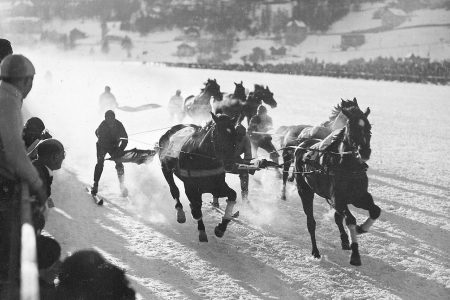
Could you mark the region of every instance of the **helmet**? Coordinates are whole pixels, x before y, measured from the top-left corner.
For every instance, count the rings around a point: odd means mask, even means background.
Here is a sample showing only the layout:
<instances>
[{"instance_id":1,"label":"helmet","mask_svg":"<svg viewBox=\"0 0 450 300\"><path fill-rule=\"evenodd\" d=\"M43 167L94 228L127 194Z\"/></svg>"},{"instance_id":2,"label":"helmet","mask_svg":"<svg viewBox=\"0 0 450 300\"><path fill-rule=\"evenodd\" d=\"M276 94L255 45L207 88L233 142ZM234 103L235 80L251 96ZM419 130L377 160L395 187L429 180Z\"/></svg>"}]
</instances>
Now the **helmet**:
<instances>
[{"instance_id":1,"label":"helmet","mask_svg":"<svg viewBox=\"0 0 450 300\"><path fill-rule=\"evenodd\" d=\"M243 125L239 124L240 125L237 125L235 129L236 131L237 136L240 138L246 135L246 129Z\"/></svg>"},{"instance_id":2,"label":"helmet","mask_svg":"<svg viewBox=\"0 0 450 300\"><path fill-rule=\"evenodd\" d=\"M40 118L36 117L31 117L33 118L28 119L24 126L24 131L35 131L41 133L45 128L45 126L43 122Z\"/></svg>"},{"instance_id":3,"label":"helmet","mask_svg":"<svg viewBox=\"0 0 450 300\"><path fill-rule=\"evenodd\" d=\"M105 112L105 119L115 119L115 114L113 110L109 110Z\"/></svg>"},{"instance_id":4,"label":"helmet","mask_svg":"<svg viewBox=\"0 0 450 300\"><path fill-rule=\"evenodd\" d=\"M27 77L35 75L35 69L33 65L29 59L22 55L16 54L12 54L5 57L2 61L0 65L0 78L20 78Z\"/></svg>"},{"instance_id":5,"label":"helmet","mask_svg":"<svg viewBox=\"0 0 450 300\"><path fill-rule=\"evenodd\" d=\"M258 114L262 114L267 113L267 110L265 106L263 105L259 105L257 111Z\"/></svg>"}]
</instances>

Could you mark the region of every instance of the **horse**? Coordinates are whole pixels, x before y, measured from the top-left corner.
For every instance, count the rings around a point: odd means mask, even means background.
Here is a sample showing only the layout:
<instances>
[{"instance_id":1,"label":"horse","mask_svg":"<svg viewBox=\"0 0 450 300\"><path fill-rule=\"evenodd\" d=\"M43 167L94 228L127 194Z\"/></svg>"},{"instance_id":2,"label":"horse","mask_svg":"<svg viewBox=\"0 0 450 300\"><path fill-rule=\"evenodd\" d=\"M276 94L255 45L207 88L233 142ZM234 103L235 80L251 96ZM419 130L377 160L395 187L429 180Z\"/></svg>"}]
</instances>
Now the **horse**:
<instances>
[{"instance_id":1,"label":"horse","mask_svg":"<svg viewBox=\"0 0 450 300\"><path fill-rule=\"evenodd\" d=\"M184 113L191 117L195 121L202 121L208 119L212 110L211 104L210 103L211 97L218 100L221 100L223 96L222 92L220 91L220 87L216 80L208 79L206 83L205 82L205 87L201 90L200 94L196 96L192 95L188 96L184 101L183 108Z\"/></svg>"},{"instance_id":2,"label":"horse","mask_svg":"<svg viewBox=\"0 0 450 300\"><path fill-rule=\"evenodd\" d=\"M333 109L329 119L318 126L306 125L300 125L284 126L285 128L280 127L277 131L282 135L282 140L280 146L282 150L283 166L283 181L281 195L281 200L286 200L286 186L288 179L293 182L294 178L293 174L289 179L289 172L291 165L294 160L294 149L303 141L309 139L318 139L322 140L335 130L340 129L344 127L348 119L342 112L342 108L350 108L358 105L355 97L352 101L341 99L341 103L337 104Z\"/></svg>"},{"instance_id":3,"label":"horse","mask_svg":"<svg viewBox=\"0 0 450 300\"><path fill-rule=\"evenodd\" d=\"M246 101L242 111L242 115L239 121L240 122L247 118L247 124L249 124L252 117L256 115L258 106L264 103L268 105L272 108L277 107L277 103L274 98L272 93L266 85L265 89L262 85L256 84L254 86L254 91L249 93Z\"/></svg>"},{"instance_id":4,"label":"horse","mask_svg":"<svg viewBox=\"0 0 450 300\"><path fill-rule=\"evenodd\" d=\"M312 255L316 258L321 258L316 242L315 232L316 224L313 213L313 207L314 193L326 199L335 209L334 219L339 229L342 249L351 251L350 264L357 266L361 265L361 260L358 248L357 234L366 233L380 215L381 209L375 204L371 195L368 191L368 177L366 171L368 167L365 162L370 158L371 150L370 146L371 132L371 125L367 118L370 112L369 107L364 113L356 106L349 108L342 108L342 112L348 119L344 128L335 130L323 140L319 142L315 139L307 140L300 144L295 151L295 173L298 193L301 199L304 212L307 217L307 227L312 241ZM348 203L369 211L369 218L360 226L356 224L356 220L348 208ZM343 225L344 217L350 233L351 243L349 243L348 236Z\"/></svg>"},{"instance_id":5,"label":"horse","mask_svg":"<svg viewBox=\"0 0 450 300\"><path fill-rule=\"evenodd\" d=\"M242 81L239 83L235 83L235 89L233 94L223 94L222 99L218 98L214 98L212 104L214 114L221 113L226 114L233 118L240 118L244 105L246 105L246 100L247 96L246 95L245 88Z\"/></svg>"},{"instance_id":6,"label":"horse","mask_svg":"<svg viewBox=\"0 0 450 300\"><path fill-rule=\"evenodd\" d=\"M235 120L224 114L211 114L212 118L204 127L180 124L172 127L159 139L159 156L163 174L170 188L171 195L176 200L177 219L178 223L184 223L186 219L180 199L180 192L174 181L174 173L184 184L185 192L190 204L192 217L197 220L200 242L208 242L202 217L202 193L210 193L216 197L228 197L226 210L221 222L215 228L215 234L218 238L223 236L230 221L233 208L236 201L236 192L228 186L225 180L225 170L229 170L233 164L236 140Z\"/></svg>"}]
</instances>

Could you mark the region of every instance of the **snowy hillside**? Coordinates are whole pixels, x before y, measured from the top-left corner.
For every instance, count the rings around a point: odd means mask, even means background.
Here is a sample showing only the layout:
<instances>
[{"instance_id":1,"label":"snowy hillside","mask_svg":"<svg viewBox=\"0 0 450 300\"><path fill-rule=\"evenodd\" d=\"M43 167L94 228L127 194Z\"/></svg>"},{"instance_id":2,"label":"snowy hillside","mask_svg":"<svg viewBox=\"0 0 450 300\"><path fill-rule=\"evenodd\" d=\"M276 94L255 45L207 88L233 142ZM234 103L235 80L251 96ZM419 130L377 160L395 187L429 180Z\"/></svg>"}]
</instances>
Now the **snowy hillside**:
<instances>
[{"instance_id":1,"label":"snowy hillside","mask_svg":"<svg viewBox=\"0 0 450 300\"><path fill-rule=\"evenodd\" d=\"M64 255L82 248L95 248L109 260L125 269L142 299L448 299L450 295L450 221L449 190L450 168L446 159L450 141L446 124L450 123L448 104L449 86L440 86L239 72L169 68L140 63L96 61L56 54L49 56L27 49L19 49L35 62L37 73L34 87L25 104L31 113L42 118L53 135L65 144L67 155L62 171L56 172L52 190L56 208L51 213L46 229L61 243ZM130 136L130 147L151 148L170 123L167 116L166 103L176 89L181 89L182 95L197 94L206 78L216 78L223 91L231 92L235 82L242 80L245 86L251 89L255 83L267 84L274 93L279 107L269 111L276 126L295 124L317 124L327 119L333 106L342 98L357 97L362 109L369 105L372 111L369 119L373 125L372 156L369 162L370 191L383 213L369 233L360 237L360 248L363 265L355 268L349 264L349 253L340 249L339 235L330 209L323 198L316 197L314 209L317 223L317 239L322 256L321 260L312 259L310 240L301 203L293 184L289 184L287 201L280 201L281 182L271 170L261 170L250 178L250 199L253 209L238 200L242 224L232 223L222 239L216 238L212 232L222 216L209 207L210 195L204 195L204 217L209 243L199 243L196 226L189 213L187 224L178 224L175 217L174 202L161 172L158 158L146 166L126 165L126 180L131 193L130 201L117 197L118 185L113 164L106 163L99 189L110 199L103 207L96 207L83 187L91 183L95 161L95 129L103 118L97 112L98 96L106 84L110 85L120 104L133 106L151 102L164 105L159 109L133 113L118 111L117 118L123 122ZM227 175L229 185L239 192L239 182L237 176ZM367 212L352 208L359 223L365 220ZM182 193L181 202L188 208L187 198ZM48 69L53 77L44 77Z\"/></svg>"}]
</instances>

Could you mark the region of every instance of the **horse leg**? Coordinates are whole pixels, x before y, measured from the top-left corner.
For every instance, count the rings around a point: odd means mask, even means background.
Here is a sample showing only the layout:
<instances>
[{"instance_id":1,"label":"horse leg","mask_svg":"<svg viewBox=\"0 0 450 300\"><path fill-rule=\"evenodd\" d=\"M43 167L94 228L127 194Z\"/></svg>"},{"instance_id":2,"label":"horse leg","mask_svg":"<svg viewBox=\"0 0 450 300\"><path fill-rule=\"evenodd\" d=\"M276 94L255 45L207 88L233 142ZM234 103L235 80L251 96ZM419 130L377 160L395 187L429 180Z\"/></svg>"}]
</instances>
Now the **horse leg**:
<instances>
[{"instance_id":1,"label":"horse leg","mask_svg":"<svg viewBox=\"0 0 450 300\"><path fill-rule=\"evenodd\" d=\"M289 175L289 169L291 164L291 160L290 157L286 151L285 149L283 152L283 171L282 178L283 182L282 185L281 198L282 200L286 200L286 186Z\"/></svg>"},{"instance_id":2,"label":"horse leg","mask_svg":"<svg viewBox=\"0 0 450 300\"><path fill-rule=\"evenodd\" d=\"M197 226L199 233L199 242L209 242L206 234L205 227L204 223L202 219L202 209L201 211L202 203L202 196L201 192L197 187L190 185L185 184L185 192L190 202L191 213L193 218L197 221Z\"/></svg>"},{"instance_id":3,"label":"horse leg","mask_svg":"<svg viewBox=\"0 0 450 300\"><path fill-rule=\"evenodd\" d=\"M184 223L186 222L186 218L185 213L183 209L183 207L179 199L180 197L180 193L178 188L175 183L173 175L173 172L169 169L163 167L162 170L163 173L165 178L169 185L170 191L172 196L176 202L175 208L177 211L177 222L180 223Z\"/></svg>"},{"instance_id":4,"label":"horse leg","mask_svg":"<svg viewBox=\"0 0 450 300\"><path fill-rule=\"evenodd\" d=\"M350 263L351 265L360 266L361 264L361 260L359 252L358 245L356 227L356 219L347 208L345 211L346 220L346 224L350 233L351 244L351 248L352 252L350 258Z\"/></svg>"},{"instance_id":5,"label":"horse leg","mask_svg":"<svg viewBox=\"0 0 450 300\"><path fill-rule=\"evenodd\" d=\"M341 241L341 245L343 250L351 250L350 246L349 239L348 235L343 225L344 216L336 211L334 215L335 222L339 230L340 234Z\"/></svg>"},{"instance_id":6,"label":"horse leg","mask_svg":"<svg viewBox=\"0 0 450 300\"><path fill-rule=\"evenodd\" d=\"M312 255L316 258L321 258L319 251L317 247L315 234L316 224L313 213L313 205L314 193L301 175L297 175L297 187L298 193L301 199L304 212L307 217L307 227L311 238L312 248Z\"/></svg>"},{"instance_id":7,"label":"horse leg","mask_svg":"<svg viewBox=\"0 0 450 300\"><path fill-rule=\"evenodd\" d=\"M225 210L225 213L221 223L218 224L215 228L215 235L218 237L223 237L229 223L232 218L234 205L236 204L236 200L237 196L236 192L227 185L225 181L224 181L222 186L219 192L220 194L228 197L226 201L227 203Z\"/></svg>"},{"instance_id":8,"label":"horse leg","mask_svg":"<svg viewBox=\"0 0 450 300\"><path fill-rule=\"evenodd\" d=\"M357 234L360 234L367 233L375 221L380 215L381 214L381 210L378 206L374 204L373 198L370 193L366 193L358 203L354 204L354 206L360 208L365 209L369 211L369 216L363 224L359 225L356 226L356 230Z\"/></svg>"}]
</instances>

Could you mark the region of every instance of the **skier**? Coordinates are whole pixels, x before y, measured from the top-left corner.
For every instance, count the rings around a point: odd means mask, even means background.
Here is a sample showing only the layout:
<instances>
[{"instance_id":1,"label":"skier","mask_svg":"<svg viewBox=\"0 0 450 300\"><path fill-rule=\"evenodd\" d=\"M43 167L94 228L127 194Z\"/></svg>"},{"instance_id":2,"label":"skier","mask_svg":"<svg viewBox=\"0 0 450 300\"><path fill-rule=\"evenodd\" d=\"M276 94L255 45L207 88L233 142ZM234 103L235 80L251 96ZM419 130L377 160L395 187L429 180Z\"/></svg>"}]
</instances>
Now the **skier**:
<instances>
[{"instance_id":1,"label":"skier","mask_svg":"<svg viewBox=\"0 0 450 300\"><path fill-rule=\"evenodd\" d=\"M107 153L110 155L113 160L122 156L128 143L128 135L122 123L115 118L115 114L111 109L105 112L105 119L99 126L95 132L98 139L96 144L97 154L97 162L94 173L94 183L91 192L92 195L96 195L98 191L98 184L103 171L104 159ZM124 184L124 167L122 162L115 160L116 166L115 166L119 180L121 192L123 196L127 196L128 192Z\"/></svg>"},{"instance_id":2,"label":"skier","mask_svg":"<svg viewBox=\"0 0 450 300\"><path fill-rule=\"evenodd\" d=\"M175 119L176 122L180 122L183 118L183 111L182 107L183 103L183 99L181 96L181 91L177 90L175 95L170 98L168 106L169 113L172 120Z\"/></svg>"},{"instance_id":3,"label":"skier","mask_svg":"<svg viewBox=\"0 0 450 300\"><path fill-rule=\"evenodd\" d=\"M99 97L99 108L100 112L104 112L108 110L115 110L118 106L118 104L115 97L111 92L111 88L109 86L105 86L105 90L104 91Z\"/></svg>"}]
</instances>

